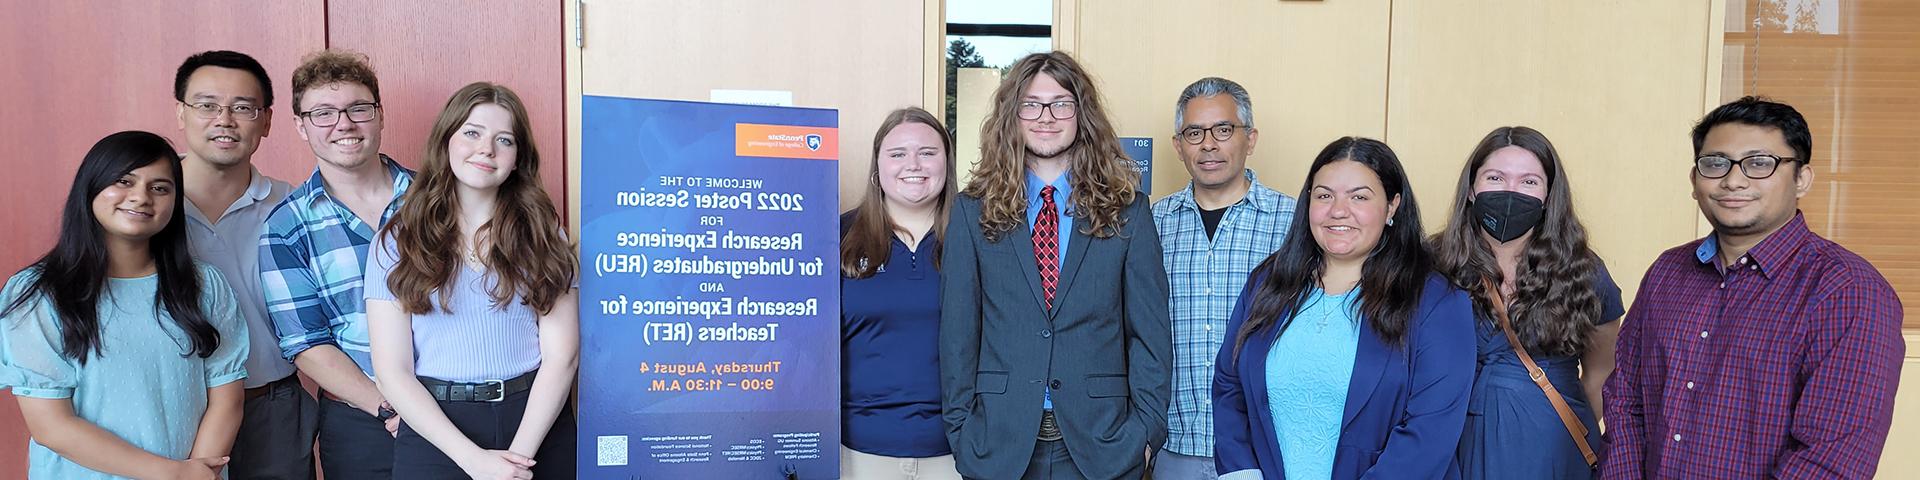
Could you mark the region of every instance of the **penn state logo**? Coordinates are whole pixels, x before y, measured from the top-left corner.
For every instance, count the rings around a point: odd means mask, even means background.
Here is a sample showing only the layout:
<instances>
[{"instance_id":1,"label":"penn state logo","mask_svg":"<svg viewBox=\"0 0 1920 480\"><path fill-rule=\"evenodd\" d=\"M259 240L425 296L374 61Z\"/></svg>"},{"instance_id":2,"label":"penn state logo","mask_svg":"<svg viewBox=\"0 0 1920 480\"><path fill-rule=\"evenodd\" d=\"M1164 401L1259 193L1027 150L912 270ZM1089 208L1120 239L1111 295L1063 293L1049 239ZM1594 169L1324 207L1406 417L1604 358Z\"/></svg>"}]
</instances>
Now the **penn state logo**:
<instances>
[{"instance_id":1,"label":"penn state logo","mask_svg":"<svg viewBox=\"0 0 1920 480\"><path fill-rule=\"evenodd\" d=\"M817 151L822 146L823 138L817 134L808 134L805 139L807 148L812 151Z\"/></svg>"}]
</instances>

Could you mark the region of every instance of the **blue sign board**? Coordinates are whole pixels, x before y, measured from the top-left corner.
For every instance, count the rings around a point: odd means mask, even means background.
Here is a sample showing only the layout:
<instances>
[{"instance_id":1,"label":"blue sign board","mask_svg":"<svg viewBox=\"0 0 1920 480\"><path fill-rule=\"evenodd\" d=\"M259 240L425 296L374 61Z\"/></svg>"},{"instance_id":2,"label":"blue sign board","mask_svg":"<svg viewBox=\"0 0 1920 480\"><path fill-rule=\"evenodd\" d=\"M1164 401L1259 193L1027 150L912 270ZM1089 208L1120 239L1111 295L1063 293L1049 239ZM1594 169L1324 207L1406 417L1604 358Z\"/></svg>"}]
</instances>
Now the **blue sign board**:
<instances>
[{"instance_id":1,"label":"blue sign board","mask_svg":"<svg viewBox=\"0 0 1920 480\"><path fill-rule=\"evenodd\" d=\"M580 250L582 256L578 474L585 479L785 479L839 478L838 115L829 110L586 96L582 103Z\"/></svg>"}]
</instances>

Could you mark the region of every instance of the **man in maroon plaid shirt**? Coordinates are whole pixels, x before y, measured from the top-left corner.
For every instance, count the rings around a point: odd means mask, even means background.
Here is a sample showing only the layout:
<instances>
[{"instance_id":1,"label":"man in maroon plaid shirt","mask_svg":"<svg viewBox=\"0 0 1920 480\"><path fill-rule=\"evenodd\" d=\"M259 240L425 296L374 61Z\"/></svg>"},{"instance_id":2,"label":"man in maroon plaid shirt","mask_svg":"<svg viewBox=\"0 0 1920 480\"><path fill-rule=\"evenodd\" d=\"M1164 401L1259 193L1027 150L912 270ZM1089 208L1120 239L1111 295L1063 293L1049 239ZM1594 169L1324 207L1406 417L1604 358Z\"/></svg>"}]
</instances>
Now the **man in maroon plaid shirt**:
<instances>
[{"instance_id":1,"label":"man in maroon plaid shirt","mask_svg":"<svg viewBox=\"0 0 1920 480\"><path fill-rule=\"evenodd\" d=\"M1904 348L1901 332L1902 307L1892 287L1866 260L1809 230L1796 205L1815 183L1810 133L1803 117L1789 105L1749 97L1722 106L1707 115L1692 131L1696 157L1690 176L1695 200L1715 231L1707 237L1664 252L1648 271L1619 336L1616 370L1604 389L1609 450L1601 471L1605 479L1676 478L1748 479L1753 478L1866 479L1873 476L1888 433Z\"/></svg>"}]
</instances>

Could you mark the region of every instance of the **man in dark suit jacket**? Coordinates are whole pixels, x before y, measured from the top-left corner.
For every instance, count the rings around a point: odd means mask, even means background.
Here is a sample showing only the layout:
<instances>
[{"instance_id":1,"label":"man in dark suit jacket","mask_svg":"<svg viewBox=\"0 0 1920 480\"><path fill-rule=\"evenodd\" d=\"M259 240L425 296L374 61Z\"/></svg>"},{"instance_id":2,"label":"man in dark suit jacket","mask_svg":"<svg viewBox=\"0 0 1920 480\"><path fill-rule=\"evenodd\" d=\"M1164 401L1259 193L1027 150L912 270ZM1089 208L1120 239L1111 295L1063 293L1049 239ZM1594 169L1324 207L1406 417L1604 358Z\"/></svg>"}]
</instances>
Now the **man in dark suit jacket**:
<instances>
[{"instance_id":1,"label":"man in dark suit jacket","mask_svg":"<svg viewBox=\"0 0 1920 480\"><path fill-rule=\"evenodd\" d=\"M1085 479L1140 478L1148 455L1165 441L1172 352L1167 285L1160 245L1146 194L1135 190L1139 177L1125 158L1090 79L1067 53L1033 54L1014 64L994 96L996 107L985 124L981 162L952 210L942 257L943 291L940 351L945 419L959 472L970 478Z\"/></svg>"}]
</instances>

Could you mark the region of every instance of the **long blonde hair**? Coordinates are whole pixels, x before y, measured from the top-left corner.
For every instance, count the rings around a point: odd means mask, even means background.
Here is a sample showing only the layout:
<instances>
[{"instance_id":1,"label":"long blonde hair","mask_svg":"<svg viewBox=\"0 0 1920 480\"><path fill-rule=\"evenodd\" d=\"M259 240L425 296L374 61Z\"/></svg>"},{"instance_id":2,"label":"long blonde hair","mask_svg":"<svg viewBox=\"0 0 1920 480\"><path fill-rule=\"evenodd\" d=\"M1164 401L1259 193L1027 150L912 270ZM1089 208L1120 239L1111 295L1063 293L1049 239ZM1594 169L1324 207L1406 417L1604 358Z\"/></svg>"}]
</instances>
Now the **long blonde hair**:
<instances>
[{"instance_id":1,"label":"long blonde hair","mask_svg":"<svg viewBox=\"0 0 1920 480\"><path fill-rule=\"evenodd\" d=\"M381 231L381 235L393 235L398 256L387 284L404 310L417 315L430 311L429 294L436 292L443 313L451 293L450 286L463 249L449 247L461 244L456 180L450 166L448 142L476 107L487 103L502 106L512 114L514 138L518 141L514 169L497 191L497 207L491 219L477 229L476 236L487 238L480 259L491 278L489 295L496 305L504 305L516 294L539 315L550 312L558 298L569 290L578 266L572 245L565 237L557 210L543 188L539 175L540 160L529 125L527 112L518 96L504 86L479 81L461 88L448 101L431 130L419 173L396 215Z\"/></svg>"},{"instance_id":2,"label":"long blonde hair","mask_svg":"<svg viewBox=\"0 0 1920 480\"><path fill-rule=\"evenodd\" d=\"M980 226L987 240L995 242L1025 222L1025 161L1028 151L1016 115L1026 89L1038 75L1047 74L1073 95L1077 107L1075 139L1064 154L1070 156L1070 213L1080 220L1074 223L1081 232L1100 238L1112 237L1125 223L1123 212L1133 202L1139 177L1124 153L1114 129L1107 117L1092 79L1069 54L1055 51L1029 55L1011 66L1006 77L994 94L994 108L982 127L983 144L979 163L972 171L972 180L962 193L980 199L981 211Z\"/></svg>"}]
</instances>

